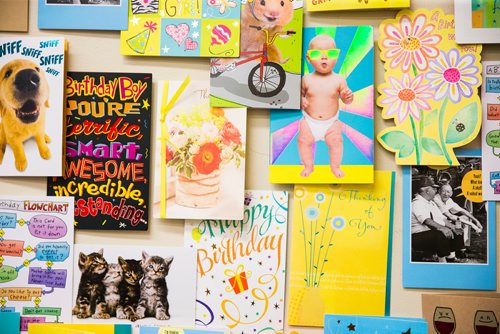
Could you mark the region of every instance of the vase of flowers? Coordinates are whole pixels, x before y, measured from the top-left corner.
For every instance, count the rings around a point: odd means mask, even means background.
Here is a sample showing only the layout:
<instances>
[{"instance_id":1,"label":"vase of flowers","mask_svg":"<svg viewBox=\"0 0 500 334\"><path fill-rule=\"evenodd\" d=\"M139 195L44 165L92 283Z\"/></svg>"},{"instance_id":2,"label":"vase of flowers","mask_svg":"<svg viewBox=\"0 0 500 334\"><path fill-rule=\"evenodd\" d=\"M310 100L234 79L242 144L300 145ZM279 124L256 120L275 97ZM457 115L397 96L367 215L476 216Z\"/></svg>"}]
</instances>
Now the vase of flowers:
<instances>
[{"instance_id":1,"label":"vase of flowers","mask_svg":"<svg viewBox=\"0 0 500 334\"><path fill-rule=\"evenodd\" d=\"M225 117L223 109L219 108L200 107L193 107L190 111L176 113L167 124L169 137L166 157L168 166L174 167L176 176L175 201L179 205L196 208L207 208L217 206L221 189L220 182L224 166L232 163L239 167L244 156L244 144L242 140L240 131Z\"/></svg>"}]
</instances>

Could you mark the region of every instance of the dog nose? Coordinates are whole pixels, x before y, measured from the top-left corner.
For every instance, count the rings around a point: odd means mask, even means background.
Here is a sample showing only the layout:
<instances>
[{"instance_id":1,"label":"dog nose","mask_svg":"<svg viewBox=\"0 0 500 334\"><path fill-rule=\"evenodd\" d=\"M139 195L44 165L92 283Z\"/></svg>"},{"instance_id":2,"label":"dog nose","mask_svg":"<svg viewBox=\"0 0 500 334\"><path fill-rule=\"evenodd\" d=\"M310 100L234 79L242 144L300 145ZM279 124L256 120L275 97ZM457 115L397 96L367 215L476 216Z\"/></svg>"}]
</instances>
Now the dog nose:
<instances>
[{"instance_id":1,"label":"dog nose","mask_svg":"<svg viewBox=\"0 0 500 334\"><path fill-rule=\"evenodd\" d=\"M14 84L18 91L27 92L37 89L40 83L40 78L38 74L35 70L31 69L25 69L18 72L15 78Z\"/></svg>"}]
</instances>

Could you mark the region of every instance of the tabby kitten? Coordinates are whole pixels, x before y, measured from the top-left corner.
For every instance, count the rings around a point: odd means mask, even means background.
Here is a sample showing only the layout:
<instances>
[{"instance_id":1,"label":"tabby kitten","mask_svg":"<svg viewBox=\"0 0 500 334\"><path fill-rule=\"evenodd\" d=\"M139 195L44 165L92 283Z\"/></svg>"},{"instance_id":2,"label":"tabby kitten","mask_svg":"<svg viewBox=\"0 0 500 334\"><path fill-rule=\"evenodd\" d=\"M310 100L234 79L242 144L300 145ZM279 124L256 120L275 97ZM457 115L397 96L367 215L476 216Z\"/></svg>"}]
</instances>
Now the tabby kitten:
<instances>
[{"instance_id":1,"label":"tabby kitten","mask_svg":"<svg viewBox=\"0 0 500 334\"><path fill-rule=\"evenodd\" d=\"M159 320L166 320L170 319L169 308L167 297L168 291L165 278L167 275L174 257L164 258L157 256L150 256L143 250L141 264L144 271L144 277L141 286L141 294L139 304L136 313L139 319L146 317L154 317Z\"/></svg>"},{"instance_id":2,"label":"tabby kitten","mask_svg":"<svg viewBox=\"0 0 500 334\"><path fill-rule=\"evenodd\" d=\"M104 277L102 282L105 288L105 300L107 308L107 311L111 317L116 317L116 313L120 300L119 285L122 280L122 267L118 264L109 264L107 273Z\"/></svg>"},{"instance_id":3,"label":"tabby kitten","mask_svg":"<svg viewBox=\"0 0 500 334\"><path fill-rule=\"evenodd\" d=\"M76 300L76 304L73 309L73 315L77 315L77 318L82 319L91 317L101 319L109 319L110 317L108 313L106 313L106 305L104 297L105 288L102 281L108 269L108 265L103 256L103 249L101 249L97 252L93 252L88 255L81 253L79 255L79 267L82 273L80 281Z\"/></svg>"},{"instance_id":4,"label":"tabby kitten","mask_svg":"<svg viewBox=\"0 0 500 334\"><path fill-rule=\"evenodd\" d=\"M117 318L122 319L128 319L131 321L135 321L140 318L136 315L136 310L140 296L140 280L144 274L141 265L141 261L135 260L125 260L121 257L118 257L118 261L123 271L122 277L123 278L119 285L120 301L116 313Z\"/></svg>"}]
</instances>

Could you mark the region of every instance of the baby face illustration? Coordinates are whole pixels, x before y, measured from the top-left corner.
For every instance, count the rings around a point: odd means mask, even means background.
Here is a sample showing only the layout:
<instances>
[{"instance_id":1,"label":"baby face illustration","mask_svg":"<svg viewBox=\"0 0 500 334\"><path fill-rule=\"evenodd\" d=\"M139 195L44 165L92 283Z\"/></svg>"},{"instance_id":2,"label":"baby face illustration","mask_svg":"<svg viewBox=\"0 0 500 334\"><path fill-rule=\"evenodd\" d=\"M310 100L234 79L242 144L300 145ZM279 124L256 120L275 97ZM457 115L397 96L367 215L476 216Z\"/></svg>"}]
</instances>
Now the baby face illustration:
<instances>
[{"instance_id":1,"label":"baby face illustration","mask_svg":"<svg viewBox=\"0 0 500 334\"><path fill-rule=\"evenodd\" d=\"M475 315L474 322L474 328L476 334L499 334L499 324L497 319L493 311L478 310Z\"/></svg>"},{"instance_id":2,"label":"baby face illustration","mask_svg":"<svg viewBox=\"0 0 500 334\"><path fill-rule=\"evenodd\" d=\"M455 329L455 323L456 323L454 315L452 309L447 307L436 307L434 314L434 322L433 320L435 330L439 334L450 334L454 333Z\"/></svg>"}]
</instances>

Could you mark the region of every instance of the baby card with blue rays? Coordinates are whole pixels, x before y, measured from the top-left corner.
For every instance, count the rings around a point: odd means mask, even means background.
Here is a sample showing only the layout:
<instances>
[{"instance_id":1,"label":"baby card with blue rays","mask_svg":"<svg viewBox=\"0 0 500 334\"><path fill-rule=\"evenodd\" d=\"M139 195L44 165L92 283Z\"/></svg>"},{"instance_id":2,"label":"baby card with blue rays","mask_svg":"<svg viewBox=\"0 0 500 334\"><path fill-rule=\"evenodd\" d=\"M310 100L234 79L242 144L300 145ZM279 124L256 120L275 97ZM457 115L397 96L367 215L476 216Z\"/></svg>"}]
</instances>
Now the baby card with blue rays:
<instances>
[{"instance_id":1,"label":"baby card with blue rays","mask_svg":"<svg viewBox=\"0 0 500 334\"><path fill-rule=\"evenodd\" d=\"M369 26L353 26L349 27L319 27L303 28L303 52L301 110L271 110L270 135L271 139L270 168L270 183L373 183L374 118L373 88L374 76L373 28Z\"/></svg>"}]
</instances>

